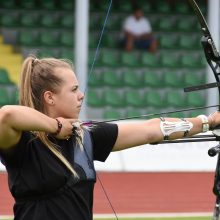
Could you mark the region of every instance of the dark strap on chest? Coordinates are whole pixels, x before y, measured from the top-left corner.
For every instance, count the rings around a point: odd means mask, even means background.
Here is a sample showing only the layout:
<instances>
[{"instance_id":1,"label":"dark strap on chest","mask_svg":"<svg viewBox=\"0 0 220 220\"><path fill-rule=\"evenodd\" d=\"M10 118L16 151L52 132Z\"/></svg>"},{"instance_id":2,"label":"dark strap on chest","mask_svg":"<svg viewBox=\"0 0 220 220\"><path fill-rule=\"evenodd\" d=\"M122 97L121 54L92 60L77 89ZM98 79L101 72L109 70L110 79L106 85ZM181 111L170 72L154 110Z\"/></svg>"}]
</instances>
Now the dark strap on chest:
<instances>
[{"instance_id":1,"label":"dark strap on chest","mask_svg":"<svg viewBox=\"0 0 220 220\"><path fill-rule=\"evenodd\" d=\"M78 182L78 178L77 178L72 175L68 178L68 179L66 183L60 188L55 191L54 191L47 193L39 195L28 196L24 197L15 197L16 204L17 203L34 202L35 202L43 200L46 200L57 196L63 193L69 189L73 186Z\"/></svg>"}]
</instances>

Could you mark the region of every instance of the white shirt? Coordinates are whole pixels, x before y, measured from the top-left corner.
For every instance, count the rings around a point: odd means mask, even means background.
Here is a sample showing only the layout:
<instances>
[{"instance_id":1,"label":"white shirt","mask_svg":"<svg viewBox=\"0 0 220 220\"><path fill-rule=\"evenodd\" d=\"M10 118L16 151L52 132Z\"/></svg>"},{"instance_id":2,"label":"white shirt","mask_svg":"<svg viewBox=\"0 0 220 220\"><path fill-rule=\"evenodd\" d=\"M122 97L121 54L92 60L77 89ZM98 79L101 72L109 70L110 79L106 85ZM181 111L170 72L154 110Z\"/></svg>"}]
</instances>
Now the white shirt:
<instances>
[{"instance_id":1,"label":"white shirt","mask_svg":"<svg viewBox=\"0 0 220 220\"><path fill-rule=\"evenodd\" d=\"M132 15L127 18L126 19L124 23L123 28L124 30L133 33L135 35L140 35L148 33L151 33L152 29L150 23L147 19L143 17L138 20Z\"/></svg>"}]
</instances>

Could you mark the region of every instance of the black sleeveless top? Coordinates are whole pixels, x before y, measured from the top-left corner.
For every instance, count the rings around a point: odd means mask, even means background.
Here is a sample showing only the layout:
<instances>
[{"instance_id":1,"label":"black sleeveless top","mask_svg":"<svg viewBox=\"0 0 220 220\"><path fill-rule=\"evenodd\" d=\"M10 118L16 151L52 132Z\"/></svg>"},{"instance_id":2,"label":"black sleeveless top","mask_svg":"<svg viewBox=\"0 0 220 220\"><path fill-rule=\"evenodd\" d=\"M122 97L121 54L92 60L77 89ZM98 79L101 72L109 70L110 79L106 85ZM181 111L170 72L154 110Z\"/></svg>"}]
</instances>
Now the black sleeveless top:
<instances>
[{"instance_id":1,"label":"black sleeveless top","mask_svg":"<svg viewBox=\"0 0 220 220\"><path fill-rule=\"evenodd\" d=\"M68 140L60 140L54 139L52 140L59 148L64 156L70 163L80 178L73 177L71 173L65 166L40 140L35 138L31 132L23 132L22 136L18 144L8 152L0 151L0 155L8 173L8 178L9 188L13 197L15 198L14 212L15 220L92 220L93 194L94 184L96 180L96 174L93 162L94 160L105 161L112 149L116 140L118 131L116 124L108 124L102 123L90 131L85 130L84 143L84 148L83 152L75 143L75 139L73 136Z\"/></svg>"}]
</instances>

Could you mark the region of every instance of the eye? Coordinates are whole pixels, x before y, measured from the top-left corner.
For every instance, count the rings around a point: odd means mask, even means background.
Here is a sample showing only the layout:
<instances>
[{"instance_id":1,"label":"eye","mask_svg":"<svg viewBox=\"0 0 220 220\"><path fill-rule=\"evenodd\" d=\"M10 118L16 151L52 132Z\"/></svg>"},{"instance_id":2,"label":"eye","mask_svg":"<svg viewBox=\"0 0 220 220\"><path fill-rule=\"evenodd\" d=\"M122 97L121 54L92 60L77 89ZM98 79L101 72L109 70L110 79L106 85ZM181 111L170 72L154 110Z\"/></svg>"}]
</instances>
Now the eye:
<instances>
[{"instance_id":1,"label":"eye","mask_svg":"<svg viewBox=\"0 0 220 220\"><path fill-rule=\"evenodd\" d=\"M75 92L78 90L78 86L77 86L73 88L72 91Z\"/></svg>"}]
</instances>

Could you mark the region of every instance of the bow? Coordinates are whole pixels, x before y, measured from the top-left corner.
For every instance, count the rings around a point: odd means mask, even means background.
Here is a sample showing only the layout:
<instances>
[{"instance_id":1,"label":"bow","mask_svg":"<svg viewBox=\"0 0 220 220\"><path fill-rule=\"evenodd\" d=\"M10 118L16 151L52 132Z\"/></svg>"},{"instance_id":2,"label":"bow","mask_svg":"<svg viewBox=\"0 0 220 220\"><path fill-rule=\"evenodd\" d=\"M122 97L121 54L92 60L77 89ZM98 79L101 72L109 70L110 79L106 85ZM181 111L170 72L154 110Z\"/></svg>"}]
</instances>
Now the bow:
<instances>
[{"instance_id":1,"label":"bow","mask_svg":"<svg viewBox=\"0 0 220 220\"><path fill-rule=\"evenodd\" d=\"M196 90L209 88L218 87L218 92L220 96L220 80L219 76L220 74L219 70L220 64L220 57L213 40L207 24L198 6L195 1L196 0L188 0L190 4L194 10L195 14L196 14L202 30L203 34L201 41L204 51L206 59L214 74L216 81L215 83L211 83L203 85L196 87L192 87L187 90L189 91L194 91ZM213 188L213 192L216 196L216 202L213 215L213 220L215 220L219 219L220 209L219 211L220 195L220 171L219 173L220 166L219 168L220 162L220 157L218 154L218 157L215 174L214 184ZM212 148L209 150L210 156L214 156L216 153L220 152L220 145L216 145L218 146ZM219 142L219 137L218 140ZM213 155L211 154L214 153Z\"/></svg>"}]
</instances>

